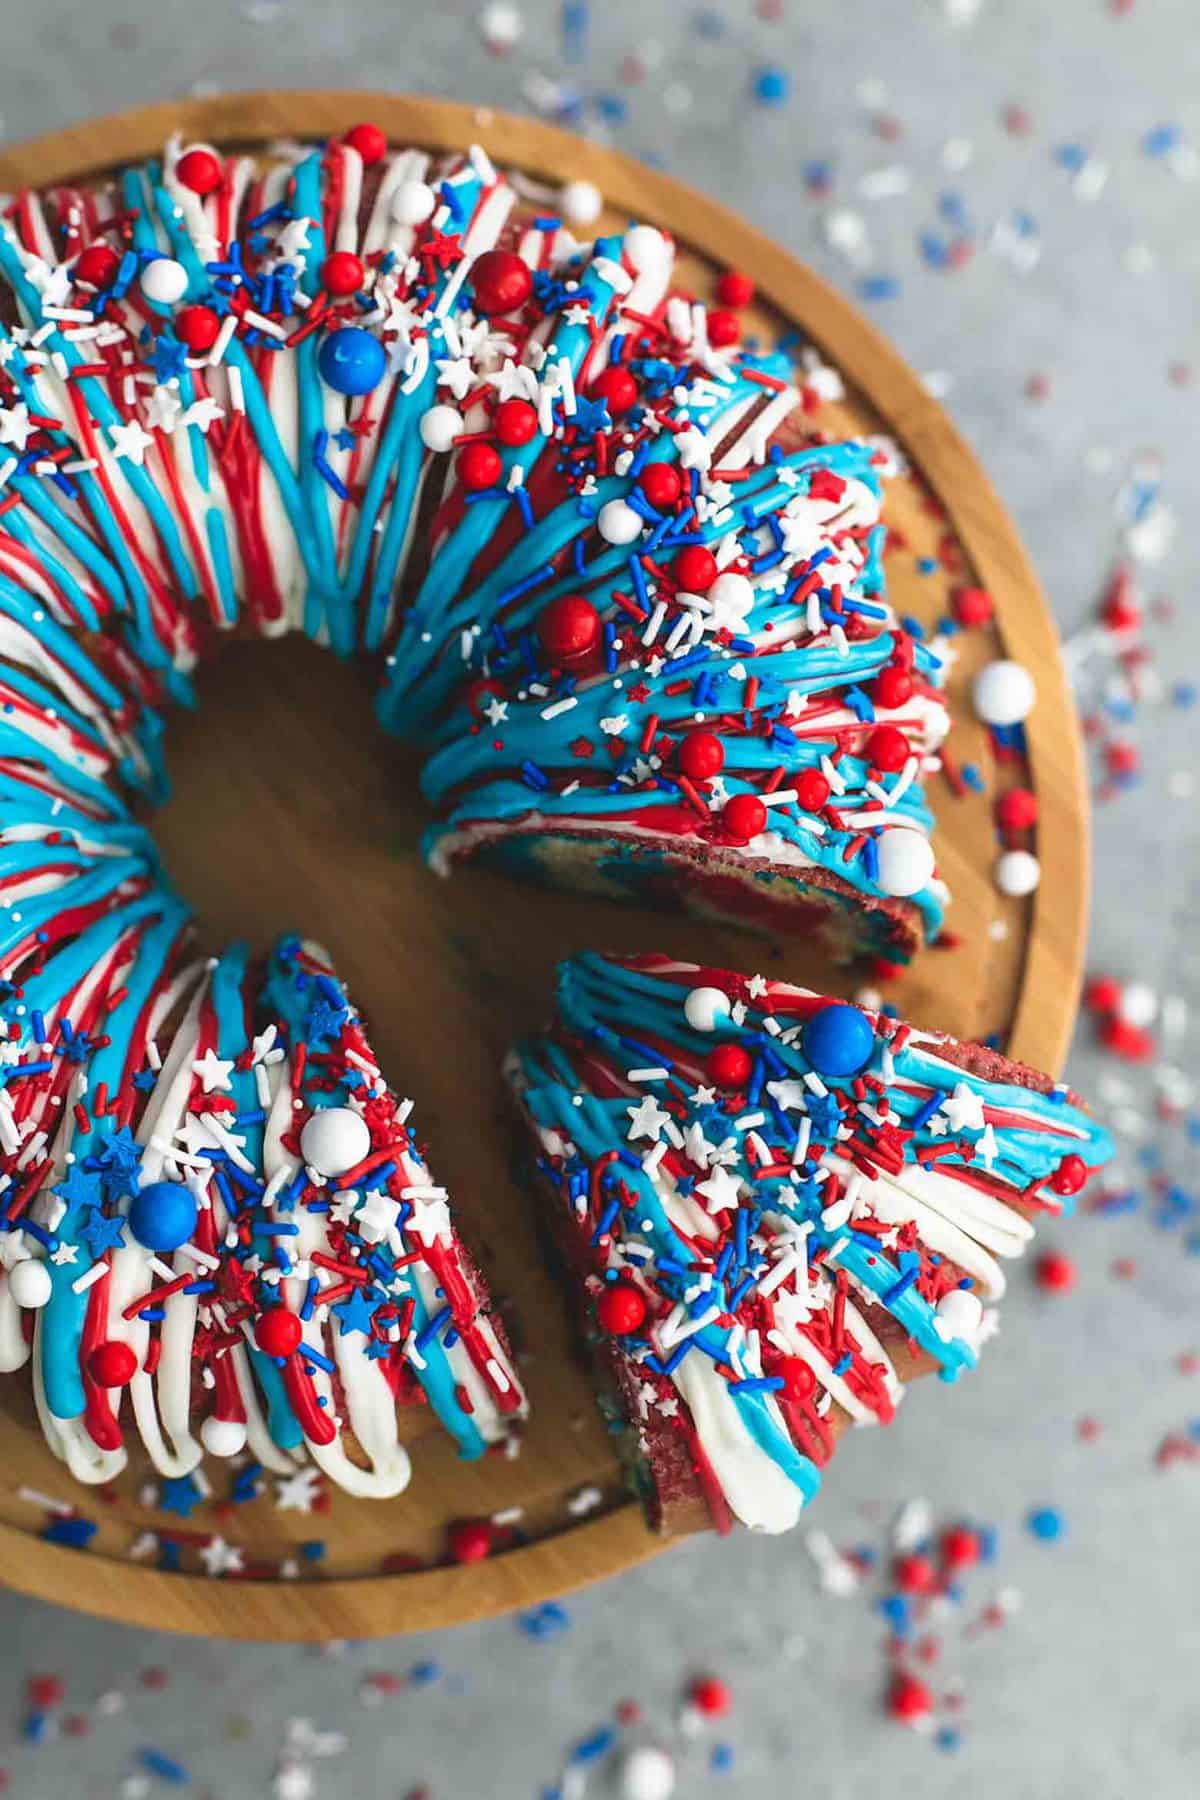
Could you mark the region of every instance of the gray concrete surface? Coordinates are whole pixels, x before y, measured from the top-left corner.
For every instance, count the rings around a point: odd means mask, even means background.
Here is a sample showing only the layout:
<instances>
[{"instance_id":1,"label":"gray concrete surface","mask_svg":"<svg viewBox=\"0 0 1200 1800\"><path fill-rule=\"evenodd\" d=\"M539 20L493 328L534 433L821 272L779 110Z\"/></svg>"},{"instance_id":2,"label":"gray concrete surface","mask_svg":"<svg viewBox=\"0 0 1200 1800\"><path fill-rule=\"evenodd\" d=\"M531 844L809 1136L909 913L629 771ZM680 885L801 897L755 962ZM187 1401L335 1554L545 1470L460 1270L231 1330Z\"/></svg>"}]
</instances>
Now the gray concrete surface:
<instances>
[{"instance_id":1,"label":"gray concrete surface","mask_svg":"<svg viewBox=\"0 0 1200 1800\"><path fill-rule=\"evenodd\" d=\"M811 1520L840 1544L883 1544L889 1510L918 1493L932 1496L938 1518L979 1517L1000 1530L996 1564L972 1575L929 1680L941 1697L962 1677L961 1749L942 1751L882 1715L884 1626L865 1587L843 1599L821 1592L802 1541L697 1543L570 1603L568 1630L546 1643L510 1622L335 1653L186 1643L118 1629L0 1595L0 1763L21 1800L168 1791L136 1757L148 1745L179 1760L198 1794L385 1797L506 1800L553 1791L569 1748L631 1694L679 1756L679 1793L859 1800L896 1787L939 1800L970 1790L981 1800L1125 1800L1139 1791L1181 1800L1200 1785L1196 1524L1200 1470L1186 1456L1156 1468L1155 1447L1200 1414L1200 1391L1175 1361L1196 1340L1200 1272L1187 1220L1158 1224L1139 1150L1188 1183L1187 1132L1154 1122L1155 1079L1184 1083L1194 1043L1179 1025L1159 1069L1131 1070L1080 1046L1071 1070L1080 1086L1115 1106L1125 1130L1124 1172L1144 1197L1135 1210L1084 1220L1069 1239L1081 1275L1075 1293L1052 1300L1018 1277L997 1351L957 1402L929 1387L910 1396L900 1428L847 1442ZM539 109L554 103L736 205L852 292L865 276L895 276L900 291L870 309L916 367L936 377L1023 527L1066 633L1090 616L1120 540L1118 489L1139 454L1158 452L1175 535L1162 560L1140 565L1146 596L1171 594L1178 610L1147 626L1152 663L1130 720L1107 724L1141 746L1142 781L1097 810L1094 966L1185 999L1197 989L1198 827L1190 783L1196 763L1194 716L1168 692L1197 672L1196 401L1198 233L1190 154L1148 155L1145 134L1170 124L1200 136L1200 46L1188 0L1114 7L1108 0L901 0L699 8L666 0L615 0L593 7L578 60L550 0L522 6L523 37L506 58L487 53L471 3L160 0L83 6L68 0L1 0L0 115L10 140L159 95L272 84L371 84ZM60 1673L91 1735L22 1744L22 1683L33 1668ZM975 255L956 273L926 266L916 246L947 190L960 194L975 229ZM697 1667L713 1667L734 1685L734 1712L699 1741L674 1729L680 1686ZM1041 260L1022 274L992 232L1023 209L1039 224ZM292 1735L296 1773L278 1779L291 1719L348 1735L326 1758ZM1022 1595L1004 1626L963 1632L998 1588ZM749 98L760 67L787 71L791 95L773 108ZM1041 1544L1023 1526L1033 1505L1061 1509L1065 1537ZM438 1667L370 1706L372 1673L402 1676L424 1660ZM806 194L801 170L822 158L836 168L829 200ZM860 272L829 239L864 234L873 260ZM882 168L908 192L872 199L858 185ZM613 1792L611 1757L592 1766L585 1792ZM1091 157L1074 175L1053 152L1075 143ZM1000 113L1025 108L1028 132L1005 131ZM731 1746L729 1770L708 1767L713 1742ZM1104 685L1094 666L1084 681L1089 711ZM625 121L605 126L608 96L624 103ZM171 1673L165 1689L140 1678L159 1664ZM1077 1436L1083 1416L1099 1422L1095 1442Z\"/></svg>"}]
</instances>

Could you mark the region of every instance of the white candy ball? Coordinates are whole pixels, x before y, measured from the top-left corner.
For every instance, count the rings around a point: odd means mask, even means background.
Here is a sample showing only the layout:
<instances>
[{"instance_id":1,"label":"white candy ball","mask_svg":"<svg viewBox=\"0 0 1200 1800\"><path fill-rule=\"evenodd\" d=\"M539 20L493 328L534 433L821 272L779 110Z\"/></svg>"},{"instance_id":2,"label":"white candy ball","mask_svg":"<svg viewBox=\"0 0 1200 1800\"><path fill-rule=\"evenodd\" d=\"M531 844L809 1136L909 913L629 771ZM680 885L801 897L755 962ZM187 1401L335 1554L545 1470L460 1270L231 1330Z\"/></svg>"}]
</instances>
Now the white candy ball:
<instances>
[{"instance_id":1,"label":"white candy ball","mask_svg":"<svg viewBox=\"0 0 1200 1800\"><path fill-rule=\"evenodd\" d=\"M140 273L139 284L145 296L150 300L161 304L170 305L180 300L187 291L188 281L187 271L182 264L172 258L158 257L146 264Z\"/></svg>"},{"instance_id":2,"label":"white candy ball","mask_svg":"<svg viewBox=\"0 0 1200 1800\"><path fill-rule=\"evenodd\" d=\"M1133 982L1123 988L1117 1011L1122 1020L1139 1029L1146 1029L1152 1025L1158 1012L1158 999L1153 990L1145 983Z\"/></svg>"},{"instance_id":3,"label":"white candy ball","mask_svg":"<svg viewBox=\"0 0 1200 1800\"><path fill-rule=\"evenodd\" d=\"M624 239L625 254L638 272L648 273L667 268L671 260L671 252L668 244L662 233L652 227L638 224L629 230Z\"/></svg>"},{"instance_id":4,"label":"white candy ball","mask_svg":"<svg viewBox=\"0 0 1200 1800\"><path fill-rule=\"evenodd\" d=\"M597 525L600 535L608 542L615 545L627 545L636 541L643 531L645 522L635 510L622 499L614 499L603 506L598 514Z\"/></svg>"},{"instance_id":5,"label":"white candy ball","mask_svg":"<svg viewBox=\"0 0 1200 1800\"><path fill-rule=\"evenodd\" d=\"M893 897L907 897L917 893L927 886L934 872L935 860L932 845L922 833L906 827L893 827L884 830L877 842L878 866L878 885L884 893Z\"/></svg>"},{"instance_id":6,"label":"white candy ball","mask_svg":"<svg viewBox=\"0 0 1200 1800\"><path fill-rule=\"evenodd\" d=\"M586 226L594 223L602 211L603 199L600 190L591 182L579 178L566 183L560 191L559 204L562 214L571 224Z\"/></svg>"},{"instance_id":7,"label":"white candy ball","mask_svg":"<svg viewBox=\"0 0 1200 1800\"><path fill-rule=\"evenodd\" d=\"M666 1751L654 1745L643 1745L630 1749L622 1761L620 1772L620 1790L623 1800L670 1800L676 1788L676 1771L674 1761Z\"/></svg>"},{"instance_id":8,"label":"white candy ball","mask_svg":"<svg viewBox=\"0 0 1200 1800\"><path fill-rule=\"evenodd\" d=\"M200 1429L201 1442L208 1452L217 1458L230 1458L240 1453L247 1441L247 1427L243 1422L210 1417L204 1420Z\"/></svg>"},{"instance_id":9,"label":"white candy ball","mask_svg":"<svg viewBox=\"0 0 1200 1800\"><path fill-rule=\"evenodd\" d=\"M324 1176L337 1177L352 1169L368 1155L371 1145L369 1128L361 1115L349 1108L339 1106L319 1110L307 1121L301 1133L300 1146L304 1162Z\"/></svg>"},{"instance_id":10,"label":"white candy ball","mask_svg":"<svg viewBox=\"0 0 1200 1800\"><path fill-rule=\"evenodd\" d=\"M521 38L524 28L524 21L518 8L504 0L494 0L480 13L478 22L481 35L486 45L498 52L508 51Z\"/></svg>"},{"instance_id":11,"label":"white candy ball","mask_svg":"<svg viewBox=\"0 0 1200 1800\"><path fill-rule=\"evenodd\" d=\"M720 575L709 589L706 597L714 607L743 618L747 616L754 603L754 587L746 576L732 572Z\"/></svg>"},{"instance_id":12,"label":"white candy ball","mask_svg":"<svg viewBox=\"0 0 1200 1800\"><path fill-rule=\"evenodd\" d=\"M1003 894L1016 897L1025 896L1035 891L1040 881L1040 866L1037 858L1030 852L1023 850L1013 850L1002 854L995 864L994 877L996 885Z\"/></svg>"},{"instance_id":13,"label":"white candy ball","mask_svg":"<svg viewBox=\"0 0 1200 1800\"><path fill-rule=\"evenodd\" d=\"M729 1020L730 1010L729 999L723 991L714 987L698 987L688 992L684 1004L686 1022L695 1030L703 1032L712 1032Z\"/></svg>"},{"instance_id":14,"label":"white candy ball","mask_svg":"<svg viewBox=\"0 0 1200 1800\"><path fill-rule=\"evenodd\" d=\"M52 1291L52 1279L42 1260L28 1259L15 1264L9 1272L8 1285L13 1298L20 1307L32 1310L38 1309L46 1305L50 1299Z\"/></svg>"},{"instance_id":15,"label":"white candy ball","mask_svg":"<svg viewBox=\"0 0 1200 1800\"><path fill-rule=\"evenodd\" d=\"M427 410L422 416L419 423L420 436L425 447L436 453L445 453L452 449L455 438L465 430L464 418L457 409L448 405L435 405Z\"/></svg>"},{"instance_id":16,"label":"white candy ball","mask_svg":"<svg viewBox=\"0 0 1200 1800\"><path fill-rule=\"evenodd\" d=\"M997 727L1007 727L1021 723L1031 711L1036 698L1036 687L1032 676L1024 666L1010 660L999 660L986 665L976 677L973 692L974 703L977 714L984 722Z\"/></svg>"},{"instance_id":17,"label":"white candy ball","mask_svg":"<svg viewBox=\"0 0 1200 1800\"><path fill-rule=\"evenodd\" d=\"M983 1319L983 1308L977 1294L964 1289L953 1289L940 1298L936 1306L936 1318L947 1335L968 1340L973 1339Z\"/></svg>"},{"instance_id":18,"label":"white candy ball","mask_svg":"<svg viewBox=\"0 0 1200 1800\"><path fill-rule=\"evenodd\" d=\"M391 204L392 214L397 223L407 226L416 226L421 224L433 214L437 203L437 198L432 187L423 181L414 179L402 183L394 192Z\"/></svg>"}]
</instances>

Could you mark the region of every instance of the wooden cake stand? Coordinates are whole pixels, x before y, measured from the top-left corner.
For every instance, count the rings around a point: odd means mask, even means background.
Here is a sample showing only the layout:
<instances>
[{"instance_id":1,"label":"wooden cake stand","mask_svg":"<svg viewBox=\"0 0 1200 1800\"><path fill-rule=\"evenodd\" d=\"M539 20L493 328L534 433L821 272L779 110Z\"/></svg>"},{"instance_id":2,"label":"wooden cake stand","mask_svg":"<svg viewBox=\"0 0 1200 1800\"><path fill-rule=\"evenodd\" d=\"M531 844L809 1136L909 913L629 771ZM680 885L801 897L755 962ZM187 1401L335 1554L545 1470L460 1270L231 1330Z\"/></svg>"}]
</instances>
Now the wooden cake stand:
<instances>
[{"instance_id":1,"label":"wooden cake stand","mask_svg":"<svg viewBox=\"0 0 1200 1800\"><path fill-rule=\"evenodd\" d=\"M626 1494L585 1373L572 1358L564 1300L542 1262L530 1197L516 1177L519 1151L498 1070L508 1040L546 1018L555 959L585 946L669 950L853 993L863 976L828 969L808 949L633 909L525 890L470 871L443 885L419 861L415 763L374 729L367 676L300 641L238 648L201 677L201 712L171 722L174 795L156 824L169 869L199 910L210 944L297 928L324 941L368 1016L385 1071L414 1100L438 1170L510 1320L534 1409L519 1455L463 1465L425 1411L408 1414L416 1443L411 1490L388 1504L327 1494L315 1513L281 1509L273 1479L245 1504L230 1498L236 1470L212 1468L213 1493L185 1519L158 1509L154 1472L138 1457L110 1491L78 1488L45 1447L23 1373L0 1384L0 1575L29 1594L138 1624L258 1639L359 1638L464 1621L542 1602L650 1557L661 1547ZM90 178L158 152L169 134L250 148L280 137L318 141L369 117L397 142L450 151L479 141L499 164L555 187L570 176L591 179L605 196L610 226L635 217L671 231L683 250L681 278L706 295L722 266L748 272L762 300L752 327L769 339L797 329L843 372L849 397L815 421L833 434L887 432L899 441L913 468L889 487L889 591L898 611L932 624L960 583L983 585L996 600L994 629L963 633L949 682L955 762L981 771L985 792L934 778L938 865L953 890L953 948L930 950L887 993L910 1018L973 1038L995 1033L1015 1057L1057 1071L1073 1028L1084 943L1088 806L1076 723L1047 606L1013 527L982 470L937 403L873 329L807 268L712 201L618 153L526 119L391 94L254 93L168 103L64 131L0 155L0 191ZM973 671L1002 654L1035 672L1039 698L1027 728L1028 765L998 765L968 700ZM1039 797L1041 885L1032 899L1005 899L993 885L995 793L1016 781L1031 783ZM481 1565L447 1565L444 1546L449 1521L500 1513L511 1520L504 1547ZM99 1526L83 1552L46 1541L47 1497ZM242 1550L244 1577L207 1578L197 1552L216 1535ZM147 1531L168 1542L179 1572L161 1567L161 1550L130 1554Z\"/></svg>"}]
</instances>

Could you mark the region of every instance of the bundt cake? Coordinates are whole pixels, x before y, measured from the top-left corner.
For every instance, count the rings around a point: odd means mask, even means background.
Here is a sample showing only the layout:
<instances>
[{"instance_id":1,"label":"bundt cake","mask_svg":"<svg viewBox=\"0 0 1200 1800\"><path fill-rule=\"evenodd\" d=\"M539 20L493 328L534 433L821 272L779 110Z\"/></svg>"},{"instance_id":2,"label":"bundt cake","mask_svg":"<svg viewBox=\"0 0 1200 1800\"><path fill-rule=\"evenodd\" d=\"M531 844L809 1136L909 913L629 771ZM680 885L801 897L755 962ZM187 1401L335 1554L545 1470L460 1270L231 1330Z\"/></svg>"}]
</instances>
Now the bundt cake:
<instances>
[{"instance_id":1,"label":"bundt cake","mask_svg":"<svg viewBox=\"0 0 1200 1800\"><path fill-rule=\"evenodd\" d=\"M0 197L0 1263L0 1355L9 1369L33 1355L37 1404L49 1443L83 1480L106 1480L121 1463L124 1412L164 1473L248 1447L270 1469L306 1452L353 1493L394 1494L408 1478L397 1409L423 1394L468 1455L500 1437L525 1405L500 1324L353 1009L318 949L287 938L268 956L200 956L138 809L165 793L162 711L224 639L300 633L377 668L381 724L423 751L429 861L441 871L468 860L614 896L631 894L744 924L818 933L839 958L867 948L900 962L938 933L944 904L922 784L947 727L938 654L882 597L880 501L893 452L882 441L823 442L811 406L837 379L813 357L742 341L737 320L675 287L671 240L642 224L587 244L476 149L434 157L360 125L339 140L249 157L183 142L103 183ZM970 1364L1004 1255L1104 1151L1104 1136L1048 1084L997 1059L783 987L671 964L583 958L564 971L556 1033L519 1053L514 1079L541 1138L565 1247L596 1301L607 1362L668 1525L702 1512L777 1528L791 1521L844 1419L889 1415L904 1375L930 1359L952 1375ZM814 1022L836 1015L859 1060L845 1070L813 1048Z\"/></svg>"}]
</instances>

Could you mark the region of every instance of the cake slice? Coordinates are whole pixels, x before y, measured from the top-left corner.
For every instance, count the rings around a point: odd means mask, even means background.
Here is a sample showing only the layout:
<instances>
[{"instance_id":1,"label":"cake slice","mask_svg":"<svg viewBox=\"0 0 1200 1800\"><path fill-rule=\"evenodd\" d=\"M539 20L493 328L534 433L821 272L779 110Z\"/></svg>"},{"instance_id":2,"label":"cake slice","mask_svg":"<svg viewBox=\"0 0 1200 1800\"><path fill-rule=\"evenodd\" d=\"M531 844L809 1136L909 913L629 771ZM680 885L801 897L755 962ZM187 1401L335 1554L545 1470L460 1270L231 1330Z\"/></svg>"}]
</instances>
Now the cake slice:
<instances>
[{"instance_id":1,"label":"cake slice","mask_svg":"<svg viewBox=\"0 0 1200 1800\"><path fill-rule=\"evenodd\" d=\"M82 1482L105 1483L125 1466L132 1434L162 1475L182 1477L203 1460L251 1454L265 1468L284 1475L311 1457L337 1485L358 1496L390 1497L409 1483L404 1411L426 1401L468 1458L480 1455L524 1415L525 1403L501 1326L414 1135L410 1106L387 1087L359 1017L317 947L287 938L260 964L236 946L210 962L190 956L181 907L168 917L133 920L87 970L63 953L30 970L6 1002L5 1087L0 1093L0 1184L7 1201L0 1250L0 1366L12 1371L32 1356L37 1409L49 1446Z\"/></svg>"},{"instance_id":2,"label":"cake slice","mask_svg":"<svg viewBox=\"0 0 1200 1800\"><path fill-rule=\"evenodd\" d=\"M553 1026L511 1053L511 1083L533 1132L556 1241L580 1291L603 1398L620 1423L628 1466L656 1528L668 1534L739 1522L773 1533L794 1526L846 1424L890 1421L909 1378L933 1369L949 1382L974 1367L1004 1289L1003 1260L1024 1253L1040 1215L1064 1216L1091 1173L1111 1156L1111 1140L1064 1087L1001 1054L775 981L651 955L622 959L587 952L560 965Z\"/></svg>"},{"instance_id":3,"label":"cake slice","mask_svg":"<svg viewBox=\"0 0 1200 1800\"><path fill-rule=\"evenodd\" d=\"M673 246L640 226L582 252L567 287L539 276L520 322L517 365L478 389L464 443L431 526L430 568L402 623L381 699L385 723L432 749L422 784L439 817L426 838L429 861L442 873L468 861L549 884L689 910L756 929L819 932L839 959L865 949L902 961L938 932L947 895L936 873L923 780L948 729L940 660L883 598L881 499L892 453L878 441L823 442L805 411L815 393L839 390L834 372L775 351L713 344L705 308L672 287Z\"/></svg>"}]
</instances>

